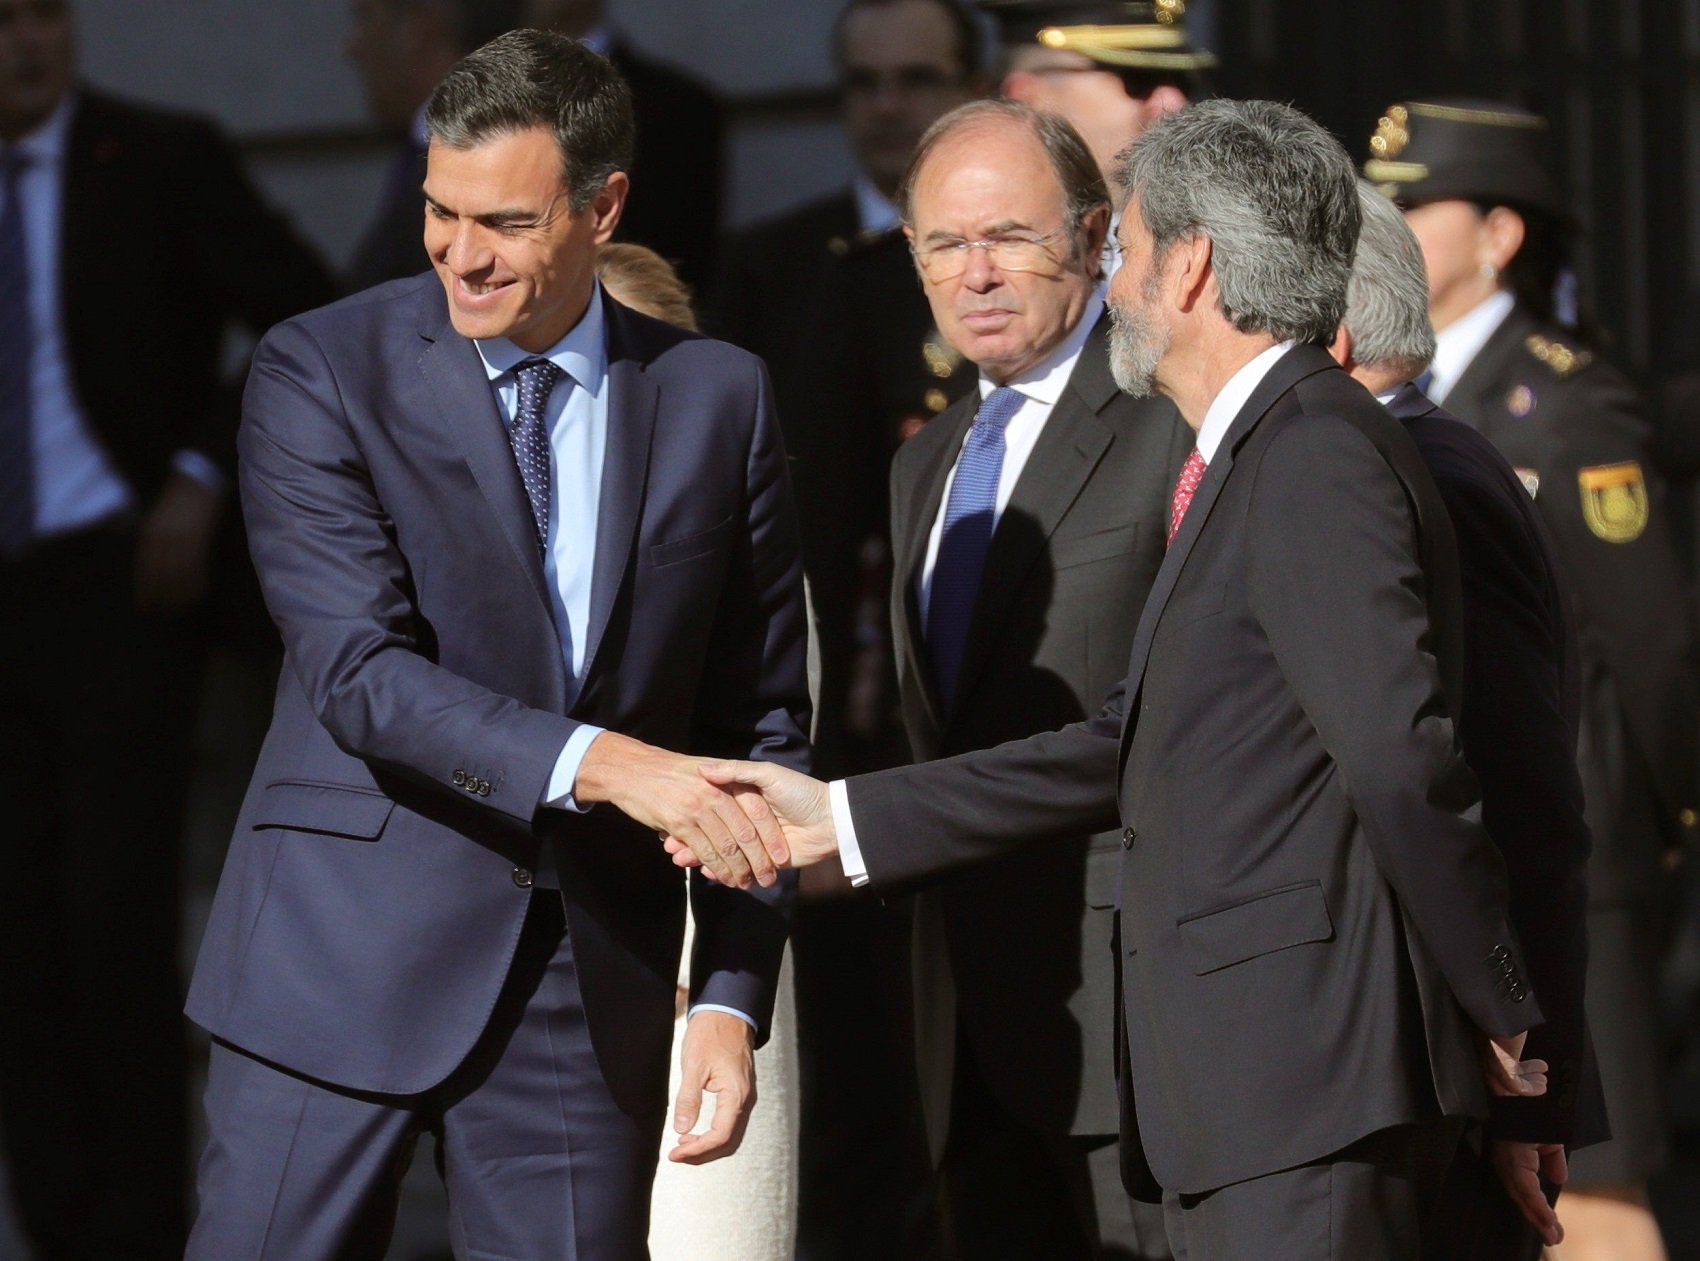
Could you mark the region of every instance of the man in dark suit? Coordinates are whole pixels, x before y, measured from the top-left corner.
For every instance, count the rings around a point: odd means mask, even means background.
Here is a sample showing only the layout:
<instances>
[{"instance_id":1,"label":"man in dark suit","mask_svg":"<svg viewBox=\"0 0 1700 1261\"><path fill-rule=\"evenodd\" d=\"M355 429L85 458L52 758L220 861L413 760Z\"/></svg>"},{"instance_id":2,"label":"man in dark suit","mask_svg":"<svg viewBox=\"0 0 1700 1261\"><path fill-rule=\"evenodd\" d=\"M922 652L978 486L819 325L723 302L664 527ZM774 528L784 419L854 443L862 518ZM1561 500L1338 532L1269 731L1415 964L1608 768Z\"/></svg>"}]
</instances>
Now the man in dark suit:
<instances>
[{"instance_id":1,"label":"man in dark suit","mask_svg":"<svg viewBox=\"0 0 1700 1261\"><path fill-rule=\"evenodd\" d=\"M1444 508L1407 434L1324 351L1340 320L1360 218L1353 166L1336 141L1294 109L1270 103L1209 101L1162 120L1131 148L1122 173L1124 264L1112 286L1112 366L1124 391L1166 393L1199 436L1173 494L1170 546L1139 621L1127 676L1095 720L982 752L828 785L758 765L710 767L713 782L758 784L787 830L784 858L805 861L842 846L846 874L886 887L1006 853L1030 836L1123 825L1118 957L1123 979L1123 1175L1132 1191L1163 1194L1171 1247L1190 1261L1277 1256L1415 1257L1466 1118L1485 1115L1487 1091L1544 1091L1539 1064L1518 1061L1527 1026L1541 1022L1507 917L1503 862L1474 816L1475 790L1448 717L1462 650L1456 559ZM704 847L697 853L733 882L745 878L737 860Z\"/></svg>"},{"instance_id":2,"label":"man in dark suit","mask_svg":"<svg viewBox=\"0 0 1700 1261\"><path fill-rule=\"evenodd\" d=\"M43 1257L154 1258L182 1251L189 1131L178 953L180 842L210 598L230 594L215 557L229 476L235 408L221 377L222 338L236 324L255 332L329 296L329 279L301 241L261 201L224 136L208 121L116 100L75 83L73 17L64 0L0 0L0 610L0 754L25 788L8 811L5 867L0 876L0 1102L11 1183L25 1233Z\"/></svg>"},{"instance_id":3,"label":"man in dark suit","mask_svg":"<svg viewBox=\"0 0 1700 1261\"><path fill-rule=\"evenodd\" d=\"M1123 396L1110 374L1099 262L1111 204L1091 154L1068 124L1009 101L961 106L927 132L900 199L936 323L957 350L981 369L979 386L900 449L892 470L893 630L905 723L918 760L931 760L1087 718L1123 671L1144 598L1163 558L1169 492L1193 439L1167 401ZM963 871L920 892L915 905L915 1019L923 1109L940 1184L945 1252L960 1257L1168 1256L1160 1214L1131 1204L1119 1182L1112 1037L1117 986L1111 942L1120 846L1115 834L1055 836L1044 849ZM956 539L974 507L962 499L989 426L1000 425L1004 450L986 491L988 546L963 552ZM1007 324L988 330L979 313L989 306L1012 308ZM957 253L942 243L985 239L991 246Z\"/></svg>"},{"instance_id":4,"label":"man in dark suit","mask_svg":"<svg viewBox=\"0 0 1700 1261\"><path fill-rule=\"evenodd\" d=\"M419 189L424 177L427 141L423 115L426 102L439 81L461 57L505 31L522 24L522 0L355 0L352 9L353 22L344 51L358 72L371 120L398 142L381 184L377 205L343 274L344 291L354 292L388 280L417 275L429 266L421 241L424 208Z\"/></svg>"},{"instance_id":5,"label":"man in dark suit","mask_svg":"<svg viewBox=\"0 0 1700 1261\"><path fill-rule=\"evenodd\" d=\"M1481 783L1483 824L1506 861L1511 916L1547 1020L1531 1033L1526 1052L1548 1062L1551 1090L1539 1098L1493 1098L1483 1143L1470 1135L1451 1172L1445 1216L1450 1230L1432 1255L1456 1261L1539 1257L1543 1243L1558 1243L1563 1234L1548 1199L1566 1179L1566 1151L1605 1138L1603 1103L1583 1009L1587 953L1587 866L1590 844L1576 759L1581 687L1579 653L1566 588L1532 495L1487 438L1438 408L1410 381L1434 358L1435 338L1428 314L1428 282L1421 249L1396 207L1370 184L1360 184L1363 219L1344 319L1330 353L1405 424L1436 483L1456 533L1462 579L1465 641L1463 693L1456 703L1462 751Z\"/></svg>"},{"instance_id":6,"label":"man in dark suit","mask_svg":"<svg viewBox=\"0 0 1700 1261\"><path fill-rule=\"evenodd\" d=\"M686 889L646 839L646 828L704 827L703 843L729 845L750 825L731 797L705 795L691 763L653 745L806 761L803 597L783 455L758 360L637 315L600 295L593 262L620 215L632 139L628 92L609 62L564 36L519 30L466 57L431 100L426 247L437 273L381 287L275 328L258 351L241 433L243 495L257 569L287 652L271 729L239 819L190 992L189 1014L215 1035L193 1257L382 1256L411 1147L423 1131L435 1134L459 1252L483 1256L640 1258L662 1114ZM771 1013L791 889L771 878L759 897L693 883L696 937L674 1160L705 1161L735 1148L753 1088L749 1056ZM711 1129L691 1136L703 1089L719 1096Z\"/></svg>"},{"instance_id":7,"label":"man in dark suit","mask_svg":"<svg viewBox=\"0 0 1700 1261\"><path fill-rule=\"evenodd\" d=\"M534 24L580 39L594 50L609 57L631 88L638 133L632 167L637 177L632 197L619 226L617 238L647 245L674 263L681 276L692 285L703 285L712 277L721 221L725 121L723 106L717 97L696 79L638 53L606 21L604 0L529 0Z\"/></svg>"}]
</instances>

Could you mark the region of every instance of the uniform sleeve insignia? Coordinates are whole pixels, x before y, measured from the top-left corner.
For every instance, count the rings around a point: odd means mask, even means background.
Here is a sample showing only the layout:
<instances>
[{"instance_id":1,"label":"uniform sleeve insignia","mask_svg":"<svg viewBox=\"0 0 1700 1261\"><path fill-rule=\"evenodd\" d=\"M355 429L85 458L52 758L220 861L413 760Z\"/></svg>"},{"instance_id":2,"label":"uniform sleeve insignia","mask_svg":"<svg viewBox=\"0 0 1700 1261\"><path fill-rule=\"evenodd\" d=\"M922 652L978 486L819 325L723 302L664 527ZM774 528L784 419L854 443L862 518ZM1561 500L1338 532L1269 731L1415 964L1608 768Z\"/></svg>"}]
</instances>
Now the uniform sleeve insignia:
<instances>
[{"instance_id":1,"label":"uniform sleeve insignia","mask_svg":"<svg viewBox=\"0 0 1700 1261\"><path fill-rule=\"evenodd\" d=\"M1513 470L1532 499L1538 495L1540 484L1540 475L1537 470L1525 467L1517 467Z\"/></svg>"},{"instance_id":2,"label":"uniform sleeve insignia","mask_svg":"<svg viewBox=\"0 0 1700 1261\"><path fill-rule=\"evenodd\" d=\"M1591 364L1593 356L1589 351L1578 349L1536 333L1526 339L1525 346L1534 357L1545 365L1562 381Z\"/></svg>"},{"instance_id":3,"label":"uniform sleeve insignia","mask_svg":"<svg viewBox=\"0 0 1700 1261\"><path fill-rule=\"evenodd\" d=\"M1505 405L1512 416L1520 419L1525 418L1533 412L1536 404L1536 395L1532 388L1525 384L1521 384L1514 387L1507 395Z\"/></svg>"},{"instance_id":4,"label":"uniform sleeve insignia","mask_svg":"<svg viewBox=\"0 0 1700 1261\"><path fill-rule=\"evenodd\" d=\"M1614 543L1630 543L1642 534L1648 522L1649 502L1643 470L1637 461L1581 468L1578 473L1583 517L1590 531L1603 541Z\"/></svg>"}]
</instances>

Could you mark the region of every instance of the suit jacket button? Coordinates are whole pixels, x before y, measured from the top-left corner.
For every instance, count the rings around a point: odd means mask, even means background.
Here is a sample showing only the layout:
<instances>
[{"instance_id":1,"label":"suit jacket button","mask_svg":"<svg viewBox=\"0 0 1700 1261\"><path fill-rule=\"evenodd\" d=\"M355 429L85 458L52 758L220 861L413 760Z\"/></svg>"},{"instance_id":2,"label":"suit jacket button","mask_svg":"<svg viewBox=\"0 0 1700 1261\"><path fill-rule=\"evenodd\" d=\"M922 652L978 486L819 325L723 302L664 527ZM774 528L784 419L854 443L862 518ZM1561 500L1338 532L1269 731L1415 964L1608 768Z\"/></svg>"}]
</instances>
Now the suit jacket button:
<instances>
[{"instance_id":1,"label":"suit jacket button","mask_svg":"<svg viewBox=\"0 0 1700 1261\"><path fill-rule=\"evenodd\" d=\"M467 781L467 776L464 770L460 769L456 769L453 773L451 783L458 788L465 788Z\"/></svg>"},{"instance_id":2,"label":"suit jacket button","mask_svg":"<svg viewBox=\"0 0 1700 1261\"><path fill-rule=\"evenodd\" d=\"M1137 835L1136 829L1129 827L1124 829L1121 840L1124 849L1131 848L1136 839Z\"/></svg>"},{"instance_id":3,"label":"suit jacket button","mask_svg":"<svg viewBox=\"0 0 1700 1261\"><path fill-rule=\"evenodd\" d=\"M525 868L516 866L512 871L512 880L515 886L522 889L528 889L532 887L534 882L533 872Z\"/></svg>"}]
</instances>

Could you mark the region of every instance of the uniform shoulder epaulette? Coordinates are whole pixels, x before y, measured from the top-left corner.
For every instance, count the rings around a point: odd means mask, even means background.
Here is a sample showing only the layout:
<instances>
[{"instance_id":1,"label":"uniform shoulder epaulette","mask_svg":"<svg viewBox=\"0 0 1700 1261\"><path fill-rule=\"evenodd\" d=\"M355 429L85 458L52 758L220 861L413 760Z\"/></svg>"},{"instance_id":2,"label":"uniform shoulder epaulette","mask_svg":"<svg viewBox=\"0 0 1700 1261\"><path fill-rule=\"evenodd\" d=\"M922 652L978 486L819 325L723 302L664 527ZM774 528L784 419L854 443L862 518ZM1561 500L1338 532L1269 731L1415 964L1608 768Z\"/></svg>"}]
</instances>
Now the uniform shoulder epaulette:
<instances>
[{"instance_id":1,"label":"uniform shoulder epaulette","mask_svg":"<svg viewBox=\"0 0 1700 1261\"><path fill-rule=\"evenodd\" d=\"M1541 334L1532 334L1525 341L1525 348L1561 380L1566 379L1580 371L1593 361L1592 353L1584 349L1576 348Z\"/></svg>"}]
</instances>

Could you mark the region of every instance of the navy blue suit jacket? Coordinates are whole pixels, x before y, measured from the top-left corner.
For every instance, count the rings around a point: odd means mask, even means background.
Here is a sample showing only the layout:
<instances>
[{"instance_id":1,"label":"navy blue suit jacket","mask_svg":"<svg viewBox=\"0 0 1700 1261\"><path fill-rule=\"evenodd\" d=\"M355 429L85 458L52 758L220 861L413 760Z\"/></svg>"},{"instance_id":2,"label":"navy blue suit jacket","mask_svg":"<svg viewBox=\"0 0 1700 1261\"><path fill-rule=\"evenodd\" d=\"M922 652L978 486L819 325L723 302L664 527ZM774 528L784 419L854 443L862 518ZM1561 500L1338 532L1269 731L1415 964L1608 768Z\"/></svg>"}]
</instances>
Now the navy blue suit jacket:
<instances>
[{"instance_id":1,"label":"navy blue suit jacket","mask_svg":"<svg viewBox=\"0 0 1700 1261\"><path fill-rule=\"evenodd\" d=\"M1491 1132L1498 1137L1547 1142L1586 1142L1603 1138L1603 1109L1583 1012L1589 836L1575 754L1581 703L1580 661L1568 597L1539 510L1513 470L1487 438L1434 405L1419 389L1408 383L1386 404L1411 435L1441 494L1456 535L1463 594L1465 647L1458 724L1460 744L1481 786L1483 824L1506 862L1510 915L1547 1022L1532 1030L1524 1054L1550 1063L1549 1091L1536 1099L1491 1099Z\"/></svg>"},{"instance_id":2,"label":"navy blue suit jacket","mask_svg":"<svg viewBox=\"0 0 1700 1261\"><path fill-rule=\"evenodd\" d=\"M607 805L576 815L538 807L559 750L582 721L674 749L806 764L805 616L794 517L765 371L755 357L607 304L611 413L594 559L585 680L572 707L524 489L476 347L454 332L434 274L384 285L275 327L256 352L240 438L240 480L253 557L287 652L274 717L236 828L191 989L188 1013L211 1032L252 1054L349 1089L412 1094L442 1082L474 1045L506 976L531 894L515 876L553 844L592 1042L615 1095L634 1114L663 1105L686 884L651 834ZM694 998L752 1012L766 1031L793 886L749 894L696 882L690 893L699 924L692 971Z\"/></svg>"}]
</instances>

